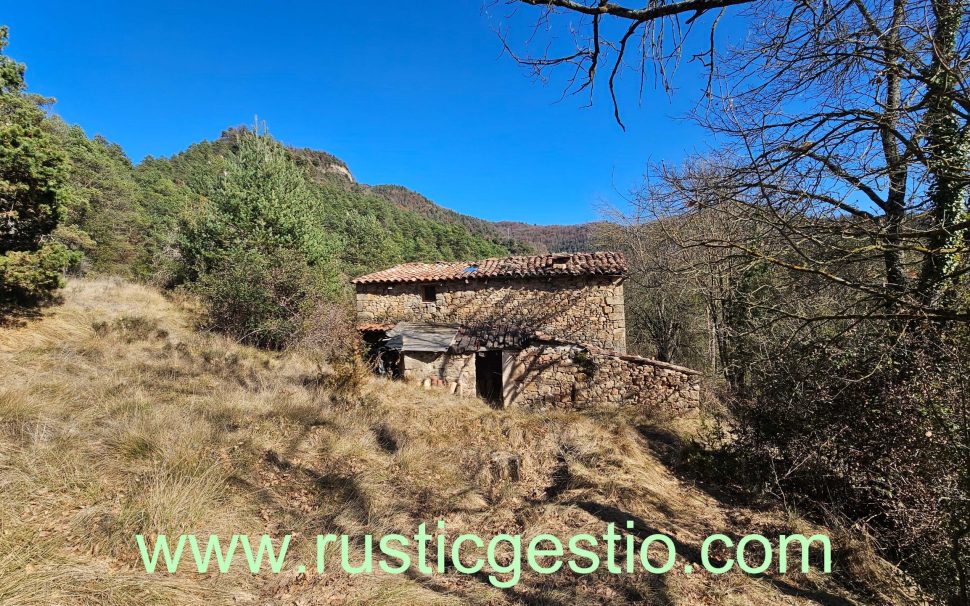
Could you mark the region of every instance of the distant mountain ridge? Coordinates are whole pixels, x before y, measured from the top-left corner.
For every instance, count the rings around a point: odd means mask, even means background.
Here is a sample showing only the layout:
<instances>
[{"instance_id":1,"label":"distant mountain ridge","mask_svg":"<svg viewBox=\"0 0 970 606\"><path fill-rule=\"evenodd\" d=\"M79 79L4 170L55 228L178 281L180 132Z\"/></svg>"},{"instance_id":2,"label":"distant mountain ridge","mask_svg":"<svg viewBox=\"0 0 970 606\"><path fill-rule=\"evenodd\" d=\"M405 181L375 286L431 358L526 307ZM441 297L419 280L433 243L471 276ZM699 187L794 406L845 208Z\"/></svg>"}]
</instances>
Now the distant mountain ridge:
<instances>
[{"instance_id":1,"label":"distant mountain ridge","mask_svg":"<svg viewBox=\"0 0 970 606\"><path fill-rule=\"evenodd\" d=\"M347 163L331 153L316 149L287 146L294 159L306 169L309 176L315 181L375 194L400 209L439 223L461 227L472 235L480 237L515 254L594 251L602 248L596 244L595 233L602 222L592 222L573 225L537 225L512 221L495 222L460 213L440 205L423 195L404 186L391 184L369 185L357 183ZM237 131L242 127L233 127L225 130L212 144L215 148L224 150L231 146Z\"/></svg>"},{"instance_id":2,"label":"distant mountain ridge","mask_svg":"<svg viewBox=\"0 0 970 606\"><path fill-rule=\"evenodd\" d=\"M495 222L459 213L438 204L419 193L399 185L376 185L368 188L401 209L417 213L439 222L460 225L472 233L504 245L515 252L536 252L541 253L594 251L601 249L596 240L596 232L603 222L593 222L571 225L536 225L512 221L501 221Z\"/></svg>"},{"instance_id":3,"label":"distant mountain ridge","mask_svg":"<svg viewBox=\"0 0 970 606\"><path fill-rule=\"evenodd\" d=\"M598 236L601 228L607 224L603 222L589 222L580 224L564 225L537 225L511 221L493 222L494 226L515 240L532 244L544 252L590 252L605 249Z\"/></svg>"}]
</instances>

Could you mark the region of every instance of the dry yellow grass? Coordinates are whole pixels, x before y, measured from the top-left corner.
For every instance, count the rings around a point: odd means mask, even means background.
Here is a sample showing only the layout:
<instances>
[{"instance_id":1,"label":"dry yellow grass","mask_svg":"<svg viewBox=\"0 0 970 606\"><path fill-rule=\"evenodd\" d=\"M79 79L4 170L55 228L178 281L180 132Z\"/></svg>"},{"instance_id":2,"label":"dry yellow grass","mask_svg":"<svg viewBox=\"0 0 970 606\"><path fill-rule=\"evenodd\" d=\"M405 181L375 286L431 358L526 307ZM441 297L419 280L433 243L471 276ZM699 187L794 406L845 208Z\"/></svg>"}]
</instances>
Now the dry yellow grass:
<instances>
[{"instance_id":1,"label":"dry yellow grass","mask_svg":"<svg viewBox=\"0 0 970 606\"><path fill-rule=\"evenodd\" d=\"M279 575L254 576L240 569L225 575L144 574L133 534L294 533L298 539L321 534L413 534L421 521L445 520L451 533L474 532L485 538L498 533L602 534L606 521L636 520L638 532L665 532L691 551L711 532L777 534L793 524L784 514L729 507L670 473L633 422L612 413L498 411L479 401L426 392L408 384L365 378L360 393L327 375L307 355L273 354L243 347L217 335L195 333L191 304L167 299L153 289L110 279L72 281L61 304L19 327L0 329L0 603L9 604L557 604L651 603L656 604L859 604L845 581L819 575L788 577L694 574L591 576L525 574L516 588L500 591L479 578L459 575L303 575L290 568ZM521 456L521 477L512 481L495 465L507 452ZM313 561L306 542L294 552Z\"/></svg>"}]
</instances>

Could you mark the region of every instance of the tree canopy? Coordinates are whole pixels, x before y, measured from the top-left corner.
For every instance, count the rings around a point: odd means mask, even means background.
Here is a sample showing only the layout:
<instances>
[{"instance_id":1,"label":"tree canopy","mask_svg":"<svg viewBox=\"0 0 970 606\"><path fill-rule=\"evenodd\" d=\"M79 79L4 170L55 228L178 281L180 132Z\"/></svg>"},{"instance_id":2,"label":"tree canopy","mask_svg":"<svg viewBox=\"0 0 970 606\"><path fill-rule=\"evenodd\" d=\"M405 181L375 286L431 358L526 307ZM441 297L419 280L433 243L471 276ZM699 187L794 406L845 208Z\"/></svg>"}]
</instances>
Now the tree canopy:
<instances>
[{"instance_id":1,"label":"tree canopy","mask_svg":"<svg viewBox=\"0 0 970 606\"><path fill-rule=\"evenodd\" d=\"M67 166L63 154L45 128L46 113L42 109L47 100L25 92L24 66L3 53L8 41L8 29L0 26L0 299L10 302L24 302L45 298L60 285L62 270L74 259L64 246L50 239L61 217Z\"/></svg>"}]
</instances>

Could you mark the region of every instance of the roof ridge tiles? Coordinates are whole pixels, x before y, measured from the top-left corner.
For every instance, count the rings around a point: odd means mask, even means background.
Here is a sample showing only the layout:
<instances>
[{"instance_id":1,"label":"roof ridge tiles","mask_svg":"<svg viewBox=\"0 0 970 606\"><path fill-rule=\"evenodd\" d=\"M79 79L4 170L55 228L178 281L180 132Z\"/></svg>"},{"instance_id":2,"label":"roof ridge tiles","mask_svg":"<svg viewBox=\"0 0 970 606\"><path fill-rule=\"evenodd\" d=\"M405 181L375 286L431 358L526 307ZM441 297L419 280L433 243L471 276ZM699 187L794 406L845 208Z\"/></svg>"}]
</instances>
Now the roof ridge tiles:
<instances>
[{"instance_id":1,"label":"roof ridge tiles","mask_svg":"<svg viewBox=\"0 0 970 606\"><path fill-rule=\"evenodd\" d=\"M622 253L605 251L588 253L562 253L526 256L492 257L476 261L407 262L387 269L355 278L352 282L356 284L455 281L505 277L531 277L597 275L625 275L628 269Z\"/></svg>"}]
</instances>

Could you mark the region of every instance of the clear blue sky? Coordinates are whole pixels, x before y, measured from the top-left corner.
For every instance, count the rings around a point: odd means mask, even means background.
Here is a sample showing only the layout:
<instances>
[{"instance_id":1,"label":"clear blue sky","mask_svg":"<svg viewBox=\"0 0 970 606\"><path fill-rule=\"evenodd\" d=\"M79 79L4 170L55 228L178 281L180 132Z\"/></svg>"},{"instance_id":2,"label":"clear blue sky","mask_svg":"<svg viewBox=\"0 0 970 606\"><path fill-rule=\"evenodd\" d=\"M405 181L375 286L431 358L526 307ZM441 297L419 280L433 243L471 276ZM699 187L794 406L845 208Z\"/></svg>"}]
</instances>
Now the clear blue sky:
<instances>
[{"instance_id":1,"label":"clear blue sky","mask_svg":"<svg viewBox=\"0 0 970 606\"><path fill-rule=\"evenodd\" d=\"M55 111L68 121L122 145L133 160L176 153L196 141L215 138L227 126L252 123L257 114L284 143L326 150L345 160L358 180L370 184L393 183L407 186L454 210L493 220L507 219L538 223L572 223L596 219L599 201L620 202L620 194L636 184L648 160L675 160L704 145L704 134L676 117L688 109L702 83L693 67L684 67L678 80L683 95L673 99L649 85L641 108L636 103L632 73L626 82L625 133L613 122L611 106L601 94L593 108L583 109L586 98L570 97L560 102L562 83L539 84L506 55L492 29L506 18L506 9L483 14L481 0L428 0L418 3L383 0L368 2L210 0L108 1L0 0L0 20L11 27L10 55L27 64L30 90L58 98ZM523 7L511 22L513 39L525 40L527 20L535 9Z\"/></svg>"}]
</instances>

